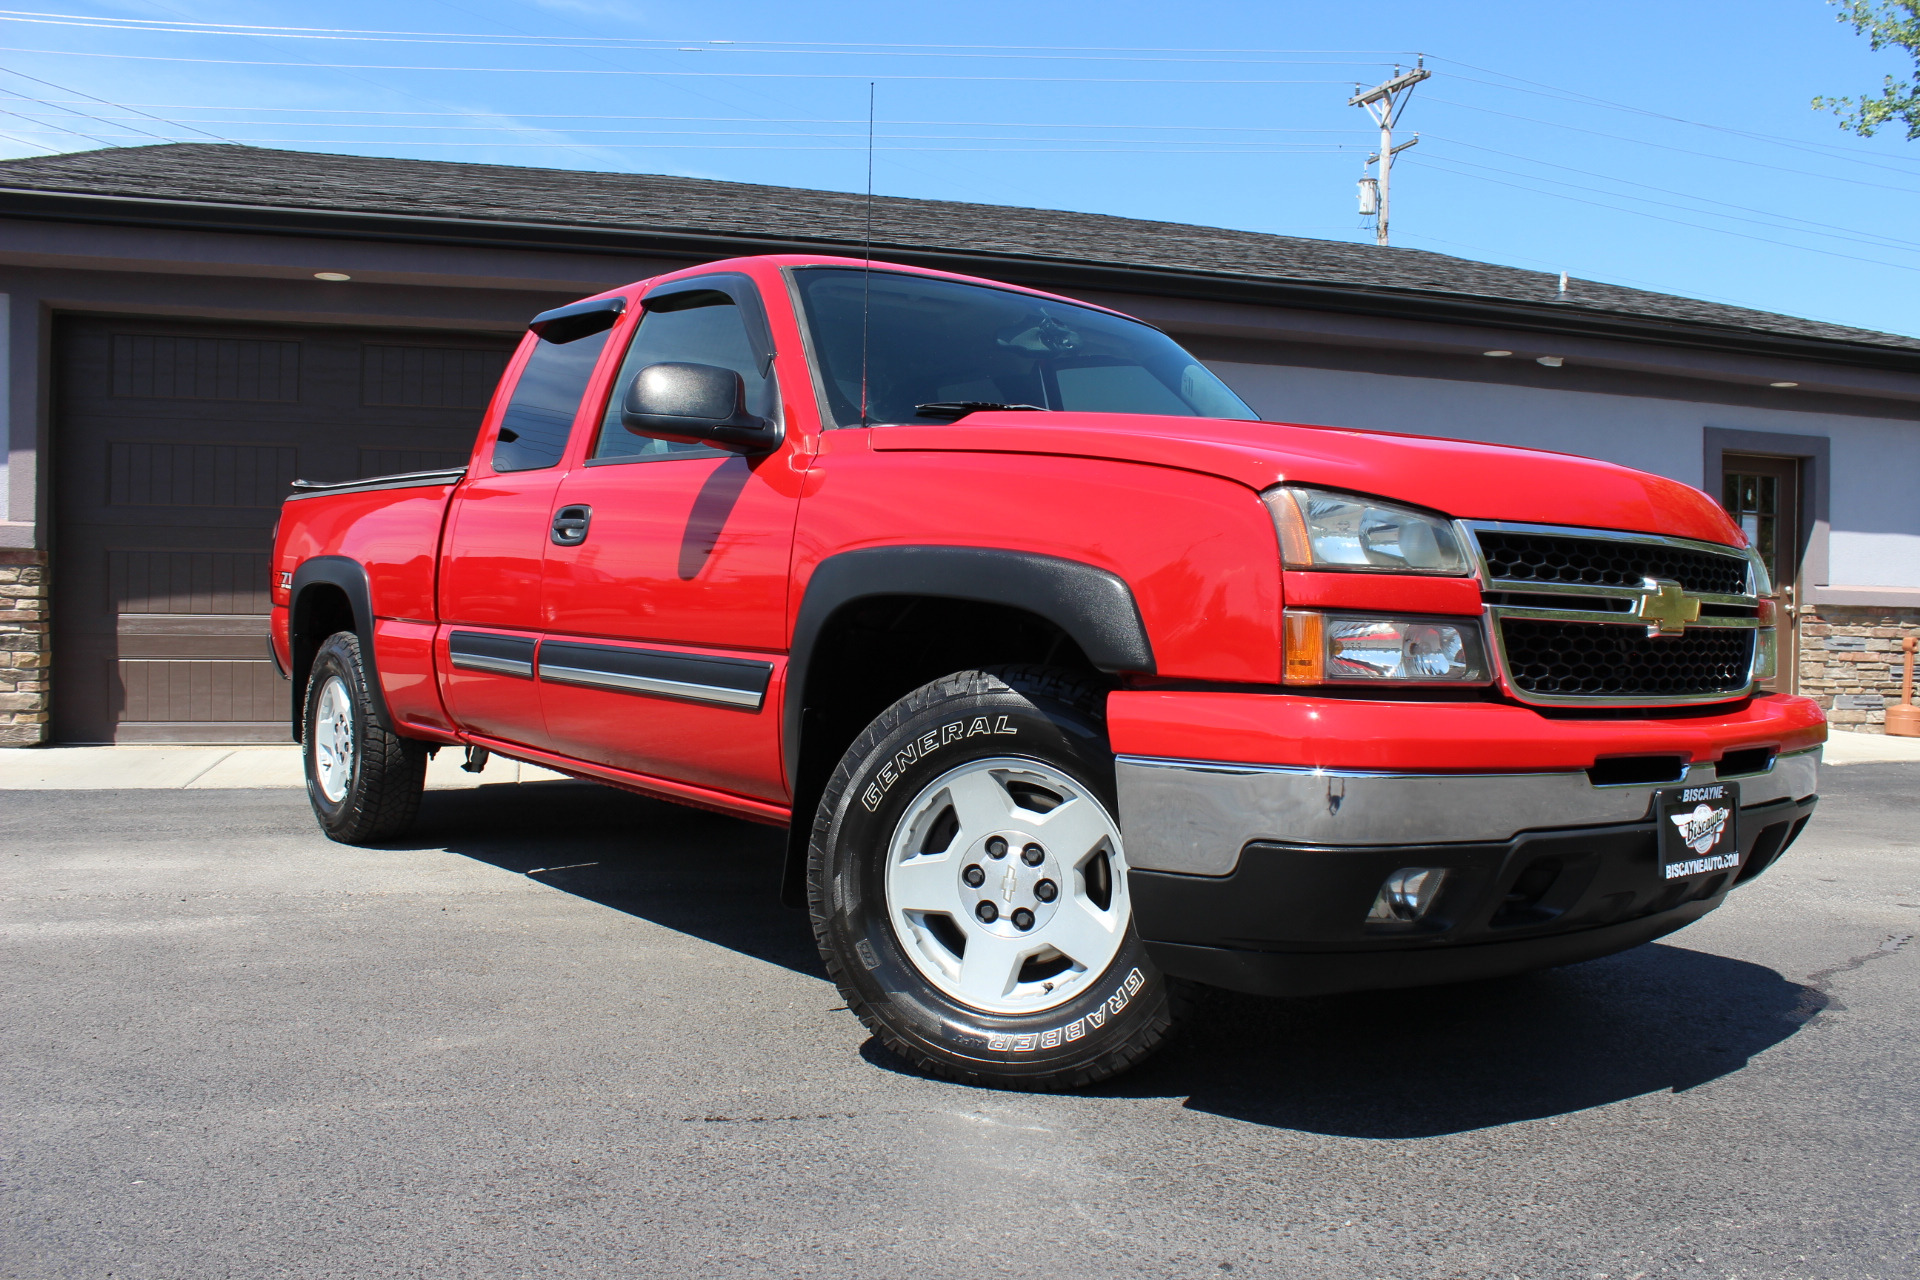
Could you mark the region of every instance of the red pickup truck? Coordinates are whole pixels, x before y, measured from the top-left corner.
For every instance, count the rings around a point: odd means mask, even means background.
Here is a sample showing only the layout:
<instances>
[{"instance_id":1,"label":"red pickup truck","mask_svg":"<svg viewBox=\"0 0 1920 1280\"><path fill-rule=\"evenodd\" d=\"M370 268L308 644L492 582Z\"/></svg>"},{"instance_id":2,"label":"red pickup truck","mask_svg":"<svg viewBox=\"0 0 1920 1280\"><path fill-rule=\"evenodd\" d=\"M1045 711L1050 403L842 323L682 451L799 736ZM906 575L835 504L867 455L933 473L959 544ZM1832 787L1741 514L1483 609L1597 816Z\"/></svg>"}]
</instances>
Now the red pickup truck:
<instances>
[{"instance_id":1,"label":"red pickup truck","mask_svg":"<svg viewBox=\"0 0 1920 1280\"><path fill-rule=\"evenodd\" d=\"M537 316L508 369L465 469L295 487L276 534L272 650L289 677L314 812L335 840L391 840L414 818L430 751L458 746L789 829L788 900L807 905L826 968L871 1031L922 1069L1001 1087L1072 1088L1126 1069L1168 1035L1187 981L1280 995L1450 982L1581 961L1649 941L1701 917L1780 856L1811 816L1825 723L1814 702L1766 691L1775 663L1771 584L1734 522L1697 489L1584 457L1431 438L1265 422L1158 329L1098 306L983 280L844 258L785 256L727 260L644 281Z\"/></svg>"}]
</instances>

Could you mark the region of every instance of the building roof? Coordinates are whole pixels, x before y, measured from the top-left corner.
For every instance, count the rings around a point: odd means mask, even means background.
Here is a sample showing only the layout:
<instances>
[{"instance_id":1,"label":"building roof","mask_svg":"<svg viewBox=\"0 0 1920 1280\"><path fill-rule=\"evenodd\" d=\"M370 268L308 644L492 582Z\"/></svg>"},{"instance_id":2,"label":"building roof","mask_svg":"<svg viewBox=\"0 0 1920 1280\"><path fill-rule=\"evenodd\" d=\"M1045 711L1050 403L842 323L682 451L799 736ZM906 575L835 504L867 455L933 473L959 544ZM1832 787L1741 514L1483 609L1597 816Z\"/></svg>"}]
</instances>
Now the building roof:
<instances>
[{"instance_id":1,"label":"building roof","mask_svg":"<svg viewBox=\"0 0 1920 1280\"><path fill-rule=\"evenodd\" d=\"M169 144L0 161L0 215L89 217L109 221L192 221L337 231L344 220L366 234L505 239L711 256L764 252L842 251L861 245L869 214L860 194L689 178L281 151L228 144ZM877 196L871 204L874 255L991 274L991 263L1026 280L1227 298L1745 349L1911 368L1919 339L1579 279L1560 294L1557 276L1422 251L1073 212Z\"/></svg>"}]
</instances>

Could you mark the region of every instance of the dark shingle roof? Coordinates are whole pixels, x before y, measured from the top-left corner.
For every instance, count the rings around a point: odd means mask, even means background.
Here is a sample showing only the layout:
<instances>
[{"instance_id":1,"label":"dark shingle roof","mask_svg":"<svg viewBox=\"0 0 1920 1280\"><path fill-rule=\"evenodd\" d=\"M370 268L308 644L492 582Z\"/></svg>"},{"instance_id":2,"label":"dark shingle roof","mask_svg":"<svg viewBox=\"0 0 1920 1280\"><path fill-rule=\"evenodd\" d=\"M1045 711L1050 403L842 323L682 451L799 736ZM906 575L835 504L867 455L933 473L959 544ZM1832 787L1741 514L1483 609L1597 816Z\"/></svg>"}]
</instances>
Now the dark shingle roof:
<instances>
[{"instance_id":1,"label":"dark shingle roof","mask_svg":"<svg viewBox=\"0 0 1920 1280\"><path fill-rule=\"evenodd\" d=\"M688 178L292 152L232 145L170 143L0 162L0 193L31 192L467 222L685 234L739 240L739 252L766 252L769 246L836 251L860 244L867 214L865 198L857 194ZM1471 299L1589 317L1657 321L1672 326L1904 353L1920 352L1920 340L1583 280L1559 294L1557 276L1421 251L1090 214L880 196L872 202L875 256L954 251L987 257L1308 285L1339 291Z\"/></svg>"}]
</instances>

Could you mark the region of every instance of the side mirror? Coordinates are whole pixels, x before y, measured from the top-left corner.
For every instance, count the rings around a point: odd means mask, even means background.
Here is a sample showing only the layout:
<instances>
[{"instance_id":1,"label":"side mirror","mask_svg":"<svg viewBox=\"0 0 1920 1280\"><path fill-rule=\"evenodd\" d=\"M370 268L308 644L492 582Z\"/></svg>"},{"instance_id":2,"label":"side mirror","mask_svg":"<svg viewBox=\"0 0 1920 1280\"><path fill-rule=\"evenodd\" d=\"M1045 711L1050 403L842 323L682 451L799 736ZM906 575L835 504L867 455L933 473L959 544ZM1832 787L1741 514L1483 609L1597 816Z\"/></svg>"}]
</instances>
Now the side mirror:
<instances>
[{"instance_id":1,"label":"side mirror","mask_svg":"<svg viewBox=\"0 0 1920 1280\"><path fill-rule=\"evenodd\" d=\"M744 379L735 371L715 366L682 362L663 362L644 367L628 386L622 402L621 421L625 429L637 435L683 443L705 444L743 454L768 452L780 442L782 432L777 424L746 411Z\"/></svg>"}]
</instances>

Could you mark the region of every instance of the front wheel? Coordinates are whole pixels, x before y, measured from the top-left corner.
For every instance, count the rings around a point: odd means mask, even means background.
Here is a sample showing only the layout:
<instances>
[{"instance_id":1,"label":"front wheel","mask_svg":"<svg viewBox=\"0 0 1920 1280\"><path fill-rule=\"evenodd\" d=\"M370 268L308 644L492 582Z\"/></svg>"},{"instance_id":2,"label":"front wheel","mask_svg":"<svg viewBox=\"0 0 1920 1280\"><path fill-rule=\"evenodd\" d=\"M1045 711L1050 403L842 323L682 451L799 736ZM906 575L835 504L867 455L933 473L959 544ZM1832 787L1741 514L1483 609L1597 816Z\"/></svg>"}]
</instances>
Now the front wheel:
<instances>
[{"instance_id":1,"label":"front wheel","mask_svg":"<svg viewBox=\"0 0 1920 1280\"><path fill-rule=\"evenodd\" d=\"M1100 713L1101 691L1077 677L1040 667L956 673L917 690L884 712L848 750L828 787L815 822L809 860L809 902L820 952L850 1007L891 1050L924 1070L972 1083L1026 1090L1084 1086L1132 1066L1166 1039L1174 1018L1168 984L1147 956L1131 921L1124 846L1114 815L1113 763Z\"/></svg>"},{"instance_id":2,"label":"front wheel","mask_svg":"<svg viewBox=\"0 0 1920 1280\"><path fill-rule=\"evenodd\" d=\"M370 843L397 838L411 826L423 794L427 757L426 744L385 731L376 721L373 699L379 696L362 656L358 637L349 631L332 635L319 649L308 678L303 729L303 751L308 797L320 825L328 838L345 843Z\"/></svg>"}]
</instances>

